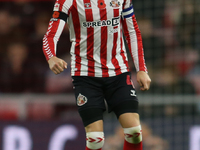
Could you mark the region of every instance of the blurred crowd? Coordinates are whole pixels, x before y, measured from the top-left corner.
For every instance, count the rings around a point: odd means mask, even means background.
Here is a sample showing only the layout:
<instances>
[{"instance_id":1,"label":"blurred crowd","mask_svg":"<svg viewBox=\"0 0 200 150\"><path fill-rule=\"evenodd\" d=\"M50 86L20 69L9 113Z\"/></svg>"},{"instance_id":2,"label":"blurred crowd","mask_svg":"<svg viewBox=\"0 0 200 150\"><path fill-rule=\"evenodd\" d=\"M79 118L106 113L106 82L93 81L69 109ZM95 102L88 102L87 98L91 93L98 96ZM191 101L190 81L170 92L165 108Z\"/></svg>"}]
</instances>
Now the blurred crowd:
<instances>
[{"instance_id":1,"label":"blurred crowd","mask_svg":"<svg viewBox=\"0 0 200 150\"><path fill-rule=\"evenodd\" d=\"M149 73L152 79L152 84L151 89L147 92L150 94L200 94L200 60L199 56L200 44L200 0L133 0L134 9L141 32L142 33L145 57ZM42 39L47 29L48 23L51 17L55 0L43 1L37 1L17 0L19 1L0 2L0 39L1 43L0 48L0 93L69 93L73 91L70 73L70 49L69 32L67 26L65 28L58 44L58 49L57 53L58 57L64 58L68 64L68 69L59 75L54 75L49 69L42 51ZM131 59L129 59L133 77L137 89L138 87L135 78L134 66Z\"/></svg>"},{"instance_id":2,"label":"blurred crowd","mask_svg":"<svg viewBox=\"0 0 200 150\"><path fill-rule=\"evenodd\" d=\"M42 39L47 30L48 24L51 17L52 12L54 4L54 1L44 1L46 2L21 0L20 1L4 2L0 1L0 39L1 43L0 50L0 93L57 93L70 92L72 91L72 87L70 75L70 68L61 74L56 76L49 71L48 66L42 51ZM58 47L58 56L66 59L70 67L70 61L69 54L70 44L67 26L62 35L62 37Z\"/></svg>"}]
</instances>

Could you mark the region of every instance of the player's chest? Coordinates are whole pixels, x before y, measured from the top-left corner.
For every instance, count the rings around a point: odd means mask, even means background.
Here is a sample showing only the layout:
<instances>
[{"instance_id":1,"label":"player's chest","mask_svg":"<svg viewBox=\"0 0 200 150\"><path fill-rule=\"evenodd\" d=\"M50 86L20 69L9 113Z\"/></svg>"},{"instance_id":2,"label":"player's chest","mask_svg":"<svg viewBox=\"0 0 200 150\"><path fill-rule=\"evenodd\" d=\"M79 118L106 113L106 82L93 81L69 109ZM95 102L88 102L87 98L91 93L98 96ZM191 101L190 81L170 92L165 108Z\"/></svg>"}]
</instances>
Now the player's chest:
<instances>
[{"instance_id":1,"label":"player's chest","mask_svg":"<svg viewBox=\"0 0 200 150\"><path fill-rule=\"evenodd\" d=\"M78 12L80 18L79 19L83 21L85 20L90 21L107 20L118 17L120 17L122 10L123 0L76 0L76 8Z\"/></svg>"}]
</instances>

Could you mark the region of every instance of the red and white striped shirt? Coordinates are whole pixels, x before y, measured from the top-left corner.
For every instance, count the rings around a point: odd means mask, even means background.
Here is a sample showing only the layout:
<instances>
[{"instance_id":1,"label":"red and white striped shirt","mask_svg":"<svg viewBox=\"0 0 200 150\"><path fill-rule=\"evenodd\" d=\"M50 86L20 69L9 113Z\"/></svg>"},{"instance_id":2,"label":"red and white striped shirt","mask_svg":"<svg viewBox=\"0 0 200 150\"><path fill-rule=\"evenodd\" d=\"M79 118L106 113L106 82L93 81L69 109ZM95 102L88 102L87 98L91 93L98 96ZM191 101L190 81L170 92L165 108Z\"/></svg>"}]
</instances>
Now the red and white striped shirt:
<instances>
[{"instance_id":1,"label":"red and white striped shirt","mask_svg":"<svg viewBox=\"0 0 200 150\"><path fill-rule=\"evenodd\" d=\"M43 51L47 60L52 57L56 55L56 50L57 42L60 36L65 25L65 20L61 19L56 19L60 13L65 13L68 17L68 21L70 33L70 39L72 43L71 50L71 76L83 76L106 77L114 76L129 71L127 54L125 49L122 30L123 30L126 38L127 43L137 71L147 71L144 58L142 40L141 34L138 27L135 16L134 11L131 0L57 0L54 7L54 14L49 24L48 30L43 40Z\"/></svg>"}]
</instances>

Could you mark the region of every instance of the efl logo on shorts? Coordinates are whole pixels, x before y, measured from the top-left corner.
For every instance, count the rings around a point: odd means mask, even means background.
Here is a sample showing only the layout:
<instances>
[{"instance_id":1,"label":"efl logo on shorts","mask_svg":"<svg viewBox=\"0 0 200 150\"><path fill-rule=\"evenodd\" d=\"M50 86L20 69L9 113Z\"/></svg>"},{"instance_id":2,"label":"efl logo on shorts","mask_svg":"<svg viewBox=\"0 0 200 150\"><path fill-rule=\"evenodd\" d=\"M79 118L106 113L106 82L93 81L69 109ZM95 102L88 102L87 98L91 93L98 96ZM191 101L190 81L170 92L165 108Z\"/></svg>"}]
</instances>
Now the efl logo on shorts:
<instances>
[{"instance_id":1,"label":"efl logo on shorts","mask_svg":"<svg viewBox=\"0 0 200 150\"><path fill-rule=\"evenodd\" d=\"M77 105L80 106L85 105L83 104L87 103L87 99L84 95L83 96L80 92L77 98Z\"/></svg>"}]
</instances>

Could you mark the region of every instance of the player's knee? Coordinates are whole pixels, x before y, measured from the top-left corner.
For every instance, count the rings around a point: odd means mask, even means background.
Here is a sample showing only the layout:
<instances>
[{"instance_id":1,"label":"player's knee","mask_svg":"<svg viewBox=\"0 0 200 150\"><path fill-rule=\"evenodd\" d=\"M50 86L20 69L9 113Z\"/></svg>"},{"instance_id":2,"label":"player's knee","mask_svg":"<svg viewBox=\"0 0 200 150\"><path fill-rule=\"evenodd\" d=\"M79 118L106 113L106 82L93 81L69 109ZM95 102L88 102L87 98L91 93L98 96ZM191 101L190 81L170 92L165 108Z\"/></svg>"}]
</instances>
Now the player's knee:
<instances>
[{"instance_id":1,"label":"player's knee","mask_svg":"<svg viewBox=\"0 0 200 150\"><path fill-rule=\"evenodd\" d=\"M140 124L139 126L128 128L124 128L125 140L130 143L136 144L141 142L142 140L142 132Z\"/></svg>"},{"instance_id":2,"label":"player's knee","mask_svg":"<svg viewBox=\"0 0 200 150\"><path fill-rule=\"evenodd\" d=\"M104 133L102 132L87 132L86 135L86 141L87 139L86 144L86 146L90 149L94 149L94 150L102 148L104 144Z\"/></svg>"}]
</instances>

